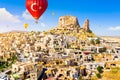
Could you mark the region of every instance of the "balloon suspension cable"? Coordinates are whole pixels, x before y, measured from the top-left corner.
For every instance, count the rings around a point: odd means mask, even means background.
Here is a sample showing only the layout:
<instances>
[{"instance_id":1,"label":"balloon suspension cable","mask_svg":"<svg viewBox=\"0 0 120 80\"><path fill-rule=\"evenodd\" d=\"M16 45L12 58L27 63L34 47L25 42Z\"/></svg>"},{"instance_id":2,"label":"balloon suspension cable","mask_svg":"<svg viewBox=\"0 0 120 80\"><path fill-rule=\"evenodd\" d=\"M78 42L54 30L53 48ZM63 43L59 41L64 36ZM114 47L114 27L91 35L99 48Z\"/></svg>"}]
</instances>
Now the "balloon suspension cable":
<instances>
[{"instance_id":1,"label":"balloon suspension cable","mask_svg":"<svg viewBox=\"0 0 120 80\"><path fill-rule=\"evenodd\" d=\"M36 24L38 24L38 20L36 20Z\"/></svg>"}]
</instances>

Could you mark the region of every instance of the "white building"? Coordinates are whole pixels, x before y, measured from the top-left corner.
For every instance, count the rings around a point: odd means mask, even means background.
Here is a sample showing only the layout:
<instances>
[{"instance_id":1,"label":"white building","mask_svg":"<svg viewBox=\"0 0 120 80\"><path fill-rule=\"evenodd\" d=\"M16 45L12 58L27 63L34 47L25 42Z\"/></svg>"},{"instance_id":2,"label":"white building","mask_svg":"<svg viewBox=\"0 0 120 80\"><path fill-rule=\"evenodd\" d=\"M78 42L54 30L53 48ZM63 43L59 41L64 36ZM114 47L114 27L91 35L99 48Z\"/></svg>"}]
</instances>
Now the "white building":
<instances>
[{"instance_id":1,"label":"white building","mask_svg":"<svg viewBox=\"0 0 120 80\"><path fill-rule=\"evenodd\" d=\"M115 47L114 49L115 53L120 53L120 47Z\"/></svg>"}]
</instances>

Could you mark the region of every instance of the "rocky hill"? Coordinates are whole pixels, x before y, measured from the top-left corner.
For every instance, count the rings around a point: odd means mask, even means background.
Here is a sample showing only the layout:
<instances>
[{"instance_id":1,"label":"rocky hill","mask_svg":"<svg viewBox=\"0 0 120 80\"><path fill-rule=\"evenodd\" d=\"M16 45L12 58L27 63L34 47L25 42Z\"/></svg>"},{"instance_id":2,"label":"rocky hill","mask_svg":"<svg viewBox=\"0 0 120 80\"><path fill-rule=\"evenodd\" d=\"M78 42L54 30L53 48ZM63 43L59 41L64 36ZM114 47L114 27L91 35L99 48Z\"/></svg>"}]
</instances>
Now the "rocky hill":
<instances>
[{"instance_id":1,"label":"rocky hill","mask_svg":"<svg viewBox=\"0 0 120 80\"><path fill-rule=\"evenodd\" d=\"M98 36L101 38L107 41L111 41L118 42L120 43L120 37L116 36Z\"/></svg>"},{"instance_id":2,"label":"rocky hill","mask_svg":"<svg viewBox=\"0 0 120 80\"><path fill-rule=\"evenodd\" d=\"M69 36L75 36L79 39L84 39L84 40L88 38L89 37L95 37L94 33L92 33L92 31L90 29L89 24L89 20L87 19L84 24L82 28L80 27L77 17L71 16L62 16L61 18L60 16L58 23L57 27L56 27L52 29L47 31L46 33L59 34L65 34Z\"/></svg>"}]
</instances>

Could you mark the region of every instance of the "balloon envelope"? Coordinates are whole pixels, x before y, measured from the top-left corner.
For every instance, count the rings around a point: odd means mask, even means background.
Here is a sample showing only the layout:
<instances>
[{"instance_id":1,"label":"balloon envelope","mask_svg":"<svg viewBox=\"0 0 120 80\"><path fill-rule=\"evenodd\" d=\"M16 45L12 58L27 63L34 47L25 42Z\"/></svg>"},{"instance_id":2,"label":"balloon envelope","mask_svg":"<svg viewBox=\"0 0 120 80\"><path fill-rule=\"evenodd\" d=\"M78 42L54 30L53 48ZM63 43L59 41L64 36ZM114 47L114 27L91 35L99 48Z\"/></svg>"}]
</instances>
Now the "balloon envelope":
<instances>
[{"instance_id":1,"label":"balloon envelope","mask_svg":"<svg viewBox=\"0 0 120 80\"><path fill-rule=\"evenodd\" d=\"M26 0L26 7L27 9L33 17L34 19L38 20L40 16L44 13L48 6L48 1L46 0Z\"/></svg>"},{"instance_id":2,"label":"balloon envelope","mask_svg":"<svg viewBox=\"0 0 120 80\"><path fill-rule=\"evenodd\" d=\"M25 23L24 26L24 28L28 28L29 24L28 26L28 23Z\"/></svg>"}]
</instances>

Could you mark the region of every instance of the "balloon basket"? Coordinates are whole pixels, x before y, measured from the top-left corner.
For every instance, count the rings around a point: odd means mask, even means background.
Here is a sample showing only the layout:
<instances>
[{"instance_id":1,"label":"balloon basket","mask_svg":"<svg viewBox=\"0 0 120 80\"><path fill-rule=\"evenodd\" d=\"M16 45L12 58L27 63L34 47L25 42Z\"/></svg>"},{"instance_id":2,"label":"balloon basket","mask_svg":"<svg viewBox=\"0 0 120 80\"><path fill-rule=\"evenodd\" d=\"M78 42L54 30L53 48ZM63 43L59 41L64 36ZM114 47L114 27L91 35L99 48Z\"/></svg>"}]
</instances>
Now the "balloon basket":
<instances>
[{"instance_id":1,"label":"balloon basket","mask_svg":"<svg viewBox=\"0 0 120 80\"><path fill-rule=\"evenodd\" d=\"M37 24L38 24L38 21L34 22Z\"/></svg>"}]
</instances>

